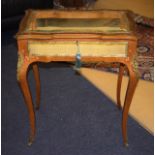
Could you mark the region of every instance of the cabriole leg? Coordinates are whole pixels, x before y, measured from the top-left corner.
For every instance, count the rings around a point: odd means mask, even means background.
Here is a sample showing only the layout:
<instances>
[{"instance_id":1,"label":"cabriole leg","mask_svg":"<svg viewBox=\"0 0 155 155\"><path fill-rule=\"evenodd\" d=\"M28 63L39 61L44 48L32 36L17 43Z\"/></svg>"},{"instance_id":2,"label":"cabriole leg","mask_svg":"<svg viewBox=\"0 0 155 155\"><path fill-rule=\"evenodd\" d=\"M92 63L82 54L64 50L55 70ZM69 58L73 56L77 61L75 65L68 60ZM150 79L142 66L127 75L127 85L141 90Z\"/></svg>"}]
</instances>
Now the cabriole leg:
<instances>
[{"instance_id":1,"label":"cabriole leg","mask_svg":"<svg viewBox=\"0 0 155 155\"><path fill-rule=\"evenodd\" d=\"M138 81L138 76L136 72L134 70L132 66L128 66L129 74L129 81L127 90L125 100L123 109L122 122L122 129L123 141L125 146L128 146L127 129L127 124L128 114L131 103L135 89L137 85Z\"/></svg>"},{"instance_id":2,"label":"cabriole leg","mask_svg":"<svg viewBox=\"0 0 155 155\"><path fill-rule=\"evenodd\" d=\"M124 71L124 64L120 64L119 71L119 73L117 83L117 105L120 110L121 108L121 102L120 97L121 99L120 95L121 97L121 89L122 79Z\"/></svg>"},{"instance_id":3,"label":"cabriole leg","mask_svg":"<svg viewBox=\"0 0 155 155\"><path fill-rule=\"evenodd\" d=\"M33 64L32 66L35 80L36 84L36 109L38 110L40 106L40 81L39 72L38 65L37 64Z\"/></svg>"},{"instance_id":4,"label":"cabriole leg","mask_svg":"<svg viewBox=\"0 0 155 155\"><path fill-rule=\"evenodd\" d=\"M23 63L19 65L20 62L18 60L17 76L17 78L21 88L21 90L23 94L25 101L28 111L29 118L30 128L30 132L28 144L29 146L33 143L35 136L36 129L35 126L35 116L34 109L32 101L32 99L30 91L28 84L27 77L27 72L29 64L27 63Z\"/></svg>"}]
</instances>

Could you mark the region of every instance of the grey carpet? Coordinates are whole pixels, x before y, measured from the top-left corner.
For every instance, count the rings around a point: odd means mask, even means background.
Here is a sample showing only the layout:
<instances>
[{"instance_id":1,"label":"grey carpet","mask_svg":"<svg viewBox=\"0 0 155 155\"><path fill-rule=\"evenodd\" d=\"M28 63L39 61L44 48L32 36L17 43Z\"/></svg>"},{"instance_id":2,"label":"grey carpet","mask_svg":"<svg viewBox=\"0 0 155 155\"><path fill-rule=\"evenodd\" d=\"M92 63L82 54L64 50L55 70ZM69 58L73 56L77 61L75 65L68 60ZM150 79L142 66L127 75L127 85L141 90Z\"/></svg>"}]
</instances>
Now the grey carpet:
<instances>
[{"instance_id":1,"label":"grey carpet","mask_svg":"<svg viewBox=\"0 0 155 155\"><path fill-rule=\"evenodd\" d=\"M75 75L73 70L67 65L63 63L59 64L40 64L41 88L42 86L41 99L41 105L40 110L36 112L37 126L37 133L35 143L30 147L27 146L28 132L28 117L26 107L20 90L16 80L16 73L17 51L16 43L13 37L15 31L2 33L2 111L2 154L5 155L153 155L153 149L154 145L153 136L135 122L132 118L129 118L128 125L128 129L129 147L127 148L123 147L122 143L121 126L121 113L112 102L112 101L103 94L81 76ZM31 69L28 77L33 97L35 101L35 86L32 71Z\"/></svg>"}]
</instances>

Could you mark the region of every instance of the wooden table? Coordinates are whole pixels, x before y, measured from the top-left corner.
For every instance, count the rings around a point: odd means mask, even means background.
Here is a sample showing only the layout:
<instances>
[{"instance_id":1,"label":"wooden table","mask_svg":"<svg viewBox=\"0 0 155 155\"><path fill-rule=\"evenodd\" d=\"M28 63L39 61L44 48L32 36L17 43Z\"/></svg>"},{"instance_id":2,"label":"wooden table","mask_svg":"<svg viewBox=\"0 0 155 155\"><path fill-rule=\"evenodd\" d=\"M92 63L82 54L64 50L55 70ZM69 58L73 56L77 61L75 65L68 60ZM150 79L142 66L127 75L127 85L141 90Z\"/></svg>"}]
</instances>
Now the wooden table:
<instances>
[{"instance_id":1,"label":"wooden table","mask_svg":"<svg viewBox=\"0 0 155 155\"><path fill-rule=\"evenodd\" d=\"M121 109L120 96L122 77L125 66L128 70L129 74L129 81L122 113L122 129L123 141L126 146L128 145L127 134L127 120L129 109L138 80L137 74L136 53L137 39L134 33L134 25L128 13L124 11L112 11L108 10L96 11L67 11L45 10L27 10L25 16L21 22L19 30L16 36L18 45L18 55L17 78L24 96L29 115L30 125L30 130L29 145L31 145L35 137L36 130L35 123L35 113L31 95L28 84L27 77L27 72L31 63L32 66L36 83L36 109L38 109L40 104L40 83L37 62L69 62L76 62L76 69L79 70L81 63L100 63L105 62L109 63L116 62L120 63L120 68L117 85L117 105Z\"/></svg>"}]
</instances>

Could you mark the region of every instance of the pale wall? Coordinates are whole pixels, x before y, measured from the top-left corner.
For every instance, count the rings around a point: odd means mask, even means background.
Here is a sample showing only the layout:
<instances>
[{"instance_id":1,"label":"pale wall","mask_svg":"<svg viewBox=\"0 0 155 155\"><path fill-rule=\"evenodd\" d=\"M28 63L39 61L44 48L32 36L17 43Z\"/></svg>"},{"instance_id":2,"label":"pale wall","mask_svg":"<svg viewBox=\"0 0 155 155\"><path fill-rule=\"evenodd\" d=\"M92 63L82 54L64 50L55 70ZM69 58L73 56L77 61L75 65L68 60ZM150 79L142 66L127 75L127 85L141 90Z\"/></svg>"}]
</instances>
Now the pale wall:
<instances>
[{"instance_id":1,"label":"pale wall","mask_svg":"<svg viewBox=\"0 0 155 155\"><path fill-rule=\"evenodd\" d=\"M149 17L153 17L154 15L154 0L98 0L95 5L94 8L95 9L108 9L125 10L131 10L142 15Z\"/></svg>"}]
</instances>

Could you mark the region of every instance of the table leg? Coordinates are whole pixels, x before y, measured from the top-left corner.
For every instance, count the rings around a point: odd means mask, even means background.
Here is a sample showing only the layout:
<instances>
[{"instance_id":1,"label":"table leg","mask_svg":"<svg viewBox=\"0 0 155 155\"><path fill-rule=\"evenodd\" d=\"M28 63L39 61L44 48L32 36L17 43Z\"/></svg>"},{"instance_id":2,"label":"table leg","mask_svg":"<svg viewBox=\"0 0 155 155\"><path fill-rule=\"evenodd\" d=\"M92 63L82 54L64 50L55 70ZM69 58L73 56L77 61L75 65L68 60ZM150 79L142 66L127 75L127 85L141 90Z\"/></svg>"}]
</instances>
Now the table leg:
<instances>
[{"instance_id":1,"label":"table leg","mask_svg":"<svg viewBox=\"0 0 155 155\"><path fill-rule=\"evenodd\" d=\"M128 114L131 103L135 89L138 82L138 79L137 74L134 70L132 66L128 66L129 74L129 81L127 90L125 100L123 109L122 124L122 131L123 139L125 146L128 146L127 131L127 124Z\"/></svg>"},{"instance_id":2,"label":"table leg","mask_svg":"<svg viewBox=\"0 0 155 155\"><path fill-rule=\"evenodd\" d=\"M40 106L40 81L39 72L38 65L37 64L33 64L32 66L35 80L36 84L36 109L38 110Z\"/></svg>"},{"instance_id":3,"label":"table leg","mask_svg":"<svg viewBox=\"0 0 155 155\"><path fill-rule=\"evenodd\" d=\"M28 64L24 64L23 62L23 65L19 66L21 67L17 69L17 75L19 83L21 87L21 88L25 101L28 111L29 118L30 124L30 132L28 145L30 146L33 143L35 136L36 129L35 124L35 115L33 106L32 99L30 91L28 84L27 77Z\"/></svg>"},{"instance_id":4,"label":"table leg","mask_svg":"<svg viewBox=\"0 0 155 155\"><path fill-rule=\"evenodd\" d=\"M120 98L121 90L122 79L124 71L124 65L122 64L120 64L119 71L118 79L117 84L117 105L120 110L121 108L121 102Z\"/></svg>"}]
</instances>

